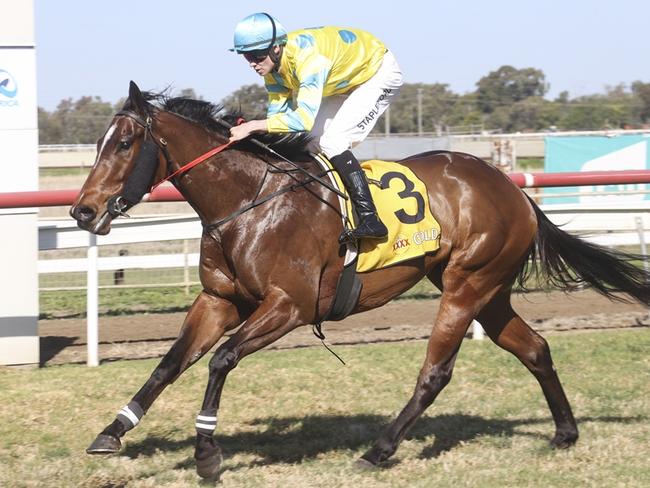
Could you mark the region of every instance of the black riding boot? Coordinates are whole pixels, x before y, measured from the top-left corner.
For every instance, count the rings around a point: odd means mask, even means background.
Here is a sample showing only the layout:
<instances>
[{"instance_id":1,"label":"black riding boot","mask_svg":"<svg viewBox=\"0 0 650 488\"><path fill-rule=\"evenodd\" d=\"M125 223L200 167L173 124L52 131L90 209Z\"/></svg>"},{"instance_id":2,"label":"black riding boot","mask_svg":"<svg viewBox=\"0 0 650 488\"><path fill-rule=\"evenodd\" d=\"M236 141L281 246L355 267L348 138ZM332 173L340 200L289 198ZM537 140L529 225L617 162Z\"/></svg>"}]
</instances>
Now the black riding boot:
<instances>
[{"instance_id":1,"label":"black riding boot","mask_svg":"<svg viewBox=\"0 0 650 488\"><path fill-rule=\"evenodd\" d=\"M357 213L359 222L355 229L348 231L344 231L339 238L340 243L366 238L382 238L387 236L388 230L378 217L376 210L365 175L357 160L351 151L347 150L342 153L331 158L330 161L341 177L344 184L351 198Z\"/></svg>"}]
</instances>

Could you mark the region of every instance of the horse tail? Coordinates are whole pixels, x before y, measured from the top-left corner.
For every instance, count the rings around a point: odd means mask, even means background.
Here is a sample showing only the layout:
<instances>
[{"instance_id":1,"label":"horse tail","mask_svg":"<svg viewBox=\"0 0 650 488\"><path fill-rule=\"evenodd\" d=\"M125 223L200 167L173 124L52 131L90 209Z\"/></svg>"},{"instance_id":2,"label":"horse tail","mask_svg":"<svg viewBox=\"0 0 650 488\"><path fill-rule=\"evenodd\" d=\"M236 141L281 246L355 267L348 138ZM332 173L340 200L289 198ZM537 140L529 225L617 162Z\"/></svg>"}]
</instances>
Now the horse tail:
<instances>
[{"instance_id":1,"label":"horse tail","mask_svg":"<svg viewBox=\"0 0 650 488\"><path fill-rule=\"evenodd\" d=\"M564 231L551 222L537 205L528 197L537 217L538 227L536 238L525 262L518 279L519 284L526 290L525 281L532 273L545 282L565 291L575 289L585 284L589 284L597 291L608 298L619 301L629 301L620 294L628 295L644 305L650 305L650 275L643 266L649 260L647 256L625 252L596 245Z\"/></svg>"}]
</instances>

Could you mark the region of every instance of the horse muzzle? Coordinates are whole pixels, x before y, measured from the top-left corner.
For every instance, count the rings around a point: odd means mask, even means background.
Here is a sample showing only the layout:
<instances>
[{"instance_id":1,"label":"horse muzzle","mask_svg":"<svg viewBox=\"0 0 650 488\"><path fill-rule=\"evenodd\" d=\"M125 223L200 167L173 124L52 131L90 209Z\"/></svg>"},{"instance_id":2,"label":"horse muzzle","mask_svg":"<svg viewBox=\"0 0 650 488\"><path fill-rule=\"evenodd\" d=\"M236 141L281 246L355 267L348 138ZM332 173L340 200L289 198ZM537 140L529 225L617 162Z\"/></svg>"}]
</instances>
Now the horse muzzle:
<instances>
[{"instance_id":1,"label":"horse muzzle","mask_svg":"<svg viewBox=\"0 0 650 488\"><path fill-rule=\"evenodd\" d=\"M71 217L75 219L79 224L86 224L92 222L96 217L96 211L88 206L80 205L75 205L70 211Z\"/></svg>"},{"instance_id":2,"label":"horse muzzle","mask_svg":"<svg viewBox=\"0 0 650 488\"><path fill-rule=\"evenodd\" d=\"M104 212L98 220L96 210L86 205L75 205L70 212L71 217L75 219L79 228L95 234L102 235L108 234L110 230L110 222L113 218L108 211Z\"/></svg>"}]
</instances>

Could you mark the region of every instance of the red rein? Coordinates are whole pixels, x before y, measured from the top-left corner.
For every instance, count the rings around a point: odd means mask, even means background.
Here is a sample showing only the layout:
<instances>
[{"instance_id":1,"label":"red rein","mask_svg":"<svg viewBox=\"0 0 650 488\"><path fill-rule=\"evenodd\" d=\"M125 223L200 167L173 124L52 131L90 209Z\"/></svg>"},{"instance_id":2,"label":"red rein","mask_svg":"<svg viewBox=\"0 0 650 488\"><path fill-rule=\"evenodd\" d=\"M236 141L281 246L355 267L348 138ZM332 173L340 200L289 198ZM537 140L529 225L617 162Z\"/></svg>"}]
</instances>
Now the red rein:
<instances>
[{"instance_id":1,"label":"red rein","mask_svg":"<svg viewBox=\"0 0 650 488\"><path fill-rule=\"evenodd\" d=\"M154 185L150 191L152 191L160 185L176 176L184 173L213 156L223 151L232 145L236 141L232 141L216 147L187 163ZM236 125L240 125L245 122L245 119L239 118L236 123Z\"/></svg>"}]
</instances>

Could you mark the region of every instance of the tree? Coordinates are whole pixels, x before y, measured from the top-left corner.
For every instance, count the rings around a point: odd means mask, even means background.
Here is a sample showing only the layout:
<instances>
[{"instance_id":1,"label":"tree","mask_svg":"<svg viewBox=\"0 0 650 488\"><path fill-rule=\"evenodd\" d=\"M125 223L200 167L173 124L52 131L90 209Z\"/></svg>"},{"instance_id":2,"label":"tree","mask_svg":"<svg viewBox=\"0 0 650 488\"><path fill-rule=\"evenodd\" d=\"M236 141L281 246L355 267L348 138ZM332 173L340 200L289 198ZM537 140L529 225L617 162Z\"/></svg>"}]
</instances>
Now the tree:
<instances>
[{"instance_id":1,"label":"tree","mask_svg":"<svg viewBox=\"0 0 650 488\"><path fill-rule=\"evenodd\" d=\"M478 108L477 101L477 96L476 92L471 92L458 97L457 102L454 104L453 111L449 116L450 120L449 125L456 126L475 127L484 125L484 116Z\"/></svg>"},{"instance_id":2,"label":"tree","mask_svg":"<svg viewBox=\"0 0 650 488\"><path fill-rule=\"evenodd\" d=\"M180 91L179 97L183 97L197 100L201 100L203 99L199 94L198 96L193 88L185 88Z\"/></svg>"},{"instance_id":3,"label":"tree","mask_svg":"<svg viewBox=\"0 0 650 488\"><path fill-rule=\"evenodd\" d=\"M75 101L70 98L62 100L53 113L49 113L40 107L38 112L39 128L39 138L41 144L94 144L106 129L115 111L113 106L108 102L103 102L100 97L85 96Z\"/></svg>"},{"instance_id":4,"label":"tree","mask_svg":"<svg viewBox=\"0 0 650 488\"><path fill-rule=\"evenodd\" d=\"M64 139L64 130L60 120L55 117L44 109L40 107L38 107L39 144L60 144Z\"/></svg>"},{"instance_id":5,"label":"tree","mask_svg":"<svg viewBox=\"0 0 650 488\"><path fill-rule=\"evenodd\" d=\"M97 140L104 133L116 111L120 110L127 99L123 98L113 105L96 96L84 96L76 100L69 98L60 101L55 111L50 113L39 107L38 111L39 133L39 140L41 144L94 144ZM201 99L192 88L185 88L179 92L179 96L195 99Z\"/></svg>"},{"instance_id":6,"label":"tree","mask_svg":"<svg viewBox=\"0 0 650 488\"><path fill-rule=\"evenodd\" d=\"M85 96L72 103L72 109L66 111L65 117L66 123L64 126L71 143L84 144L95 143L102 135L107 128L114 114L114 107L108 102L103 102L100 97Z\"/></svg>"},{"instance_id":7,"label":"tree","mask_svg":"<svg viewBox=\"0 0 650 488\"><path fill-rule=\"evenodd\" d=\"M640 103L636 94L627 90L625 86L621 84L613 87L606 87L606 94L601 94L582 96L569 101L562 109L563 113L558 125L561 129L592 130L618 128L637 125L641 121L640 114Z\"/></svg>"},{"instance_id":8,"label":"tree","mask_svg":"<svg viewBox=\"0 0 650 488\"><path fill-rule=\"evenodd\" d=\"M618 127L617 119L619 114L604 100L602 95L589 95L576 98L568 105L568 109L558 125L561 128L565 130L597 130L608 129Z\"/></svg>"},{"instance_id":9,"label":"tree","mask_svg":"<svg viewBox=\"0 0 650 488\"><path fill-rule=\"evenodd\" d=\"M268 104L268 98L266 89L262 85L252 84L243 86L221 101L221 103L228 111L240 113L250 120L265 118Z\"/></svg>"},{"instance_id":10,"label":"tree","mask_svg":"<svg viewBox=\"0 0 650 488\"><path fill-rule=\"evenodd\" d=\"M545 81L545 77L542 71L533 68L517 69L511 66L505 65L481 78L477 84L477 103L480 110L485 113L491 113L499 107L506 106L533 96L543 97L549 89Z\"/></svg>"},{"instance_id":11,"label":"tree","mask_svg":"<svg viewBox=\"0 0 650 488\"><path fill-rule=\"evenodd\" d=\"M562 91L553 102L544 98L548 88L543 71L533 68L518 69L505 65L478 80L476 91L460 95L451 91L446 84L405 83L390 109L390 129L392 133L414 133L418 131L418 116L421 115L422 131L429 133L460 126L478 126L505 132L533 130L545 130L552 126L562 129L588 130L634 126L650 122L650 83L635 81L628 90L624 84L606 88L605 94L589 95L571 99L568 92ZM39 135L41 144L93 143L102 135L114 113L123 106L124 98L114 106L98 97L86 96L76 100L68 98L61 101L53 113L38 108ZM266 118L268 99L266 90L262 85L252 84L243 86L222 100L221 104L229 111L241 113L249 120ZM180 90L179 96L201 99L191 87ZM383 117L373 129L373 133L381 134L386 130Z\"/></svg>"},{"instance_id":12,"label":"tree","mask_svg":"<svg viewBox=\"0 0 650 488\"><path fill-rule=\"evenodd\" d=\"M497 124L492 123L487 126L495 126L501 129L505 132L538 131L547 129L551 126L556 125L560 117L558 105L546 100L538 96L533 97L529 97L514 103L510 106L506 107L499 107L490 116L490 120L496 114L503 113L503 119Z\"/></svg>"},{"instance_id":13,"label":"tree","mask_svg":"<svg viewBox=\"0 0 650 488\"><path fill-rule=\"evenodd\" d=\"M452 93L446 84L410 84L406 83L402 87L398 95L390 106L390 125L391 132L418 132L418 106L420 106L423 132L435 132L437 128L462 123L463 115L455 110L459 100L459 95ZM375 127L373 132L379 133L384 131L384 126L381 119Z\"/></svg>"},{"instance_id":14,"label":"tree","mask_svg":"<svg viewBox=\"0 0 650 488\"><path fill-rule=\"evenodd\" d=\"M562 104L567 104L569 101L569 92L565 90L565 91L560 92L556 99L555 98L555 102Z\"/></svg>"},{"instance_id":15,"label":"tree","mask_svg":"<svg viewBox=\"0 0 650 488\"><path fill-rule=\"evenodd\" d=\"M632 85L632 91L635 97L639 100L640 104L639 115L641 122L645 123L650 122L650 83L644 83L640 81L635 81Z\"/></svg>"}]
</instances>

